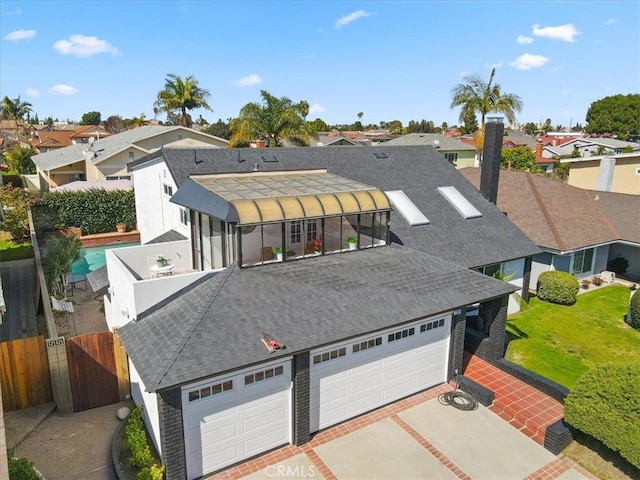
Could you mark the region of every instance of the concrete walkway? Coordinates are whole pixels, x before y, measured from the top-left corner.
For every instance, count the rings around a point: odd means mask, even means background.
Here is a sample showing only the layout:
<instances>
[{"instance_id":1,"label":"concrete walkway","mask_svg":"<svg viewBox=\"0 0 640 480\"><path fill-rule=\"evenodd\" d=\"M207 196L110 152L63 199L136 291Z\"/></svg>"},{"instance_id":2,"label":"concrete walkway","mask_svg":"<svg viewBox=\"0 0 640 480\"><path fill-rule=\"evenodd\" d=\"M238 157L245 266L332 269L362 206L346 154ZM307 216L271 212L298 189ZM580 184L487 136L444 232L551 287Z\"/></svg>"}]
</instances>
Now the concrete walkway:
<instances>
[{"instance_id":1,"label":"concrete walkway","mask_svg":"<svg viewBox=\"0 0 640 480\"><path fill-rule=\"evenodd\" d=\"M73 479L94 480L116 480L111 457L111 441L118 426L121 422L116 415L117 410L124 405L132 409L133 403L128 401L71 414L64 414L54 411L32 429L26 422L28 417L37 418L38 412L28 415L23 411L4 413L7 426L13 425L14 436L18 431L30 430L15 449L15 456L29 458L47 480L69 480Z\"/></svg>"},{"instance_id":2,"label":"concrete walkway","mask_svg":"<svg viewBox=\"0 0 640 480\"><path fill-rule=\"evenodd\" d=\"M33 258L0 263L0 273L7 309L3 321L0 325L0 341L9 341L38 335L38 329L36 313L36 306L38 298L35 263Z\"/></svg>"},{"instance_id":3,"label":"concrete walkway","mask_svg":"<svg viewBox=\"0 0 640 480\"><path fill-rule=\"evenodd\" d=\"M237 479L302 478L350 480L357 479L430 479L529 480L540 479L583 480L596 478L569 459L553 455L529 437L482 405L473 411L461 411L439 402L439 395L453 388L448 385L441 385L323 431L315 435L310 442L300 447L287 446L209 477L209 479Z\"/></svg>"}]
</instances>

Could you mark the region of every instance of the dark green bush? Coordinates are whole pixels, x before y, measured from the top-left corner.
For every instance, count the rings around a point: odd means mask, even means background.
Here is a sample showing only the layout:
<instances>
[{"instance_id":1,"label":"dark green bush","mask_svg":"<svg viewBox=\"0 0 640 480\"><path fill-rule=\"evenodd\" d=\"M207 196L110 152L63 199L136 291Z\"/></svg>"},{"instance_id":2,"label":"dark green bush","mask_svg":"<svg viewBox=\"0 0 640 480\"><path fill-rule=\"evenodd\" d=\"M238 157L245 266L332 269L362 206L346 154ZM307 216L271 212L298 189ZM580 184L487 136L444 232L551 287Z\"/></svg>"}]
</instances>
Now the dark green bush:
<instances>
[{"instance_id":1,"label":"dark green bush","mask_svg":"<svg viewBox=\"0 0 640 480\"><path fill-rule=\"evenodd\" d=\"M45 192L34 209L38 230L46 230L61 229L75 226L81 228L84 235L91 234L113 232L117 223L125 223L128 230L134 229L136 223L135 206L135 198L133 190L127 191L118 190L114 191L107 191L103 189L91 189L86 191L66 192Z\"/></svg>"},{"instance_id":2,"label":"dark green bush","mask_svg":"<svg viewBox=\"0 0 640 480\"><path fill-rule=\"evenodd\" d=\"M565 420L575 428L594 437L622 456L636 467L640 469L640 363L621 365L601 365L589 371L581 377L565 400L564 407Z\"/></svg>"},{"instance_id":3,"label":"dark green bush","mask_svg":"<svg viewBox=\"0 0 640 480\"><path fill-rule=\"evenodd\" d=\"M38 476L35 471L33 462L24 458L13 458L11 452L7 452L9 453L8 467L10 480L38 480Z\"/></svg>"},{"instance_id":4,"label":"dark green bush","mask_svg":"<svg viewBox=\"0 0 640 480\"><path fill-rule=\"evenodd\" d=\"M629 264L628 260L623 257L618 256L614 259L610 260L607 264L607 270L612 271L618 275L623 275L627 269Z\"/></svg>"},{"instance_id":5,"label":"dark green bush","mask_svg":"<svg viewBox=\"0 0 640 480\"><path fill-rule=\"evenodd\" d=\"M136 407L132 412L128 419L125 429L127 440L127 444L131 453L130 462L134 467L141 468L150 467L153 463L153 458L148 444L144 422L142 416L142 411L140 407Z\"/></svg>"},{"instance_id":6,"label":"dark green bush","mask_svg":"<svg viewBox=\"0 0 640 480\"><path fill-rule=\"evenodd\" d=\"M538 278L537 293L539 299L553 303L565 305L571 305L576 302L579 285L577 278L567 272L557 271L548 271L540 274Z\"/></svg>"},{"instance_id":7,"label":"dark green bush","mask_svg":"<svg viewBox=\"0 0 640 480\"><path fill-rule=\"evenodd\" d=\"M631 326L636 329L640 330L640 296L639 291L635 291L632 296L630 301L629 316L628 321Z\"/></svg>"}]
</instances>

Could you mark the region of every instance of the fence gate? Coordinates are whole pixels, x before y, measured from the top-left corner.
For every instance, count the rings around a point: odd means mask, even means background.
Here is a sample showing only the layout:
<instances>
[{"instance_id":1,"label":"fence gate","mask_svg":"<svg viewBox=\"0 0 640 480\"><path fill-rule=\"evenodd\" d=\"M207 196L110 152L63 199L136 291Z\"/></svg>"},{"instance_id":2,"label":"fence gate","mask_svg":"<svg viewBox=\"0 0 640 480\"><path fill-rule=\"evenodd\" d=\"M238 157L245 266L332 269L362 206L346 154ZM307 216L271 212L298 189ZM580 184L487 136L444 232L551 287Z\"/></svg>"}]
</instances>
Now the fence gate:
<instances>
[{"instance_id":1,"label":"fence gate","mask_svg":"<svg viewBox=\"0 0 640 480\"><path fill-rule=\"evenodd\" d=\"M118 369L114 349L114 337L112 332L98 332L69 338L66 344L70 383L73 401L73 411L77 412L119 402L120 398L118 379Z\"/></svg>"},{"instance_id":2,"label":"fence gate","mask_svg":"<svg viewBox=\"0 0 640 480\"><path fill-rule=\"evenodd\" d=\"M4 411L11 411L39 405L53 401L50 372L44 337L38 336L4 342L0 342L0 379Z\"/></svg>"}]
</instances>

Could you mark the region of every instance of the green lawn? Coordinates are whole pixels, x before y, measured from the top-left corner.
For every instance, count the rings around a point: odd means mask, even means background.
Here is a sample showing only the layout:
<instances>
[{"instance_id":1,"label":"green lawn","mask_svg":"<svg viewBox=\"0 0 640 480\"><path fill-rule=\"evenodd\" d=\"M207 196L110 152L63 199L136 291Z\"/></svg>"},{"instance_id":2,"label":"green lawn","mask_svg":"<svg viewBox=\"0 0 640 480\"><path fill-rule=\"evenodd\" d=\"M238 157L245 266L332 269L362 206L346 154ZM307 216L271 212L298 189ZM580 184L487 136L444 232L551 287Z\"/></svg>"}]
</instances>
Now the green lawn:
<instances>
[{"instance_id":1,"label":"green lawn","mask_svg":"<svg viewBox=\"0 0 640 480\"><path fill-rule=\"evenodd\" d=\"M24 259L33 257L33 250L32 246L29 242L17 243L7 240L0 240L0 261L8 261Z\"/></svg>"},{"instance_id":2,"label":"green lawn","mask_svg":"<svg viewBox=\"0 0 640 480\"><path fill-rule=\"evenodd\" d=\"M506 359L511 361L571 389L578 378L589 369L600 364L640 361L640 331L635 330L623 321L627 312L630 290L624 286L612 285L579 295L576 304L572 306L564 306L547 303L532 297L529 308L525 311L508 317L507 332L511 340Z\"/></svg>"}]
</instances>

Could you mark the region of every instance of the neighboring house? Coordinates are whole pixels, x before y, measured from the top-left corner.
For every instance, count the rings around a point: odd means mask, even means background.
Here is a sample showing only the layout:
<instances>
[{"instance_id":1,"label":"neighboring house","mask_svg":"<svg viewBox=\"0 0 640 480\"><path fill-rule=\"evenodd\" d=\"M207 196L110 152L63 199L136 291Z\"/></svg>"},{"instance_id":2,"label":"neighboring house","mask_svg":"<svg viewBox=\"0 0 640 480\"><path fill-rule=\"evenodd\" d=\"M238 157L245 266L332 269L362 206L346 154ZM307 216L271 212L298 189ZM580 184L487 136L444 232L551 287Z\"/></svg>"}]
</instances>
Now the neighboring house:
<instances>
[{"instance_id":1,"label":"neighboring house","mask_svg":"<svg viewBox=\"0 0 640 480\"><path fill-rule=\"evenodd\" d=\"M144 245L107 251L107 270L110 287L104 303L108 327L118 333L129 356L132 398L145 407L145 421L167 468L167 478L197 478L284 444L308 442L312 433L453 378L455 370L462 371L463 347L488 360L503 358L508 297L515 291L527 292L529 258L540 251L496 206L489 202L431 146L382 146L372 147L247 149L165 148L132 163L138 221ZM515 272L513 283L502 282L473 270ZM269 354L270 338L287 346ZM467 318L466 307L479 304L479 313ZM272 248L281 248L283 260ZM356 238L354 248L346 240Z\"/></svg>"},{"instance_id":2,"label":"neighboring house","mask_svg":"<svg viewBox=\"0 0 640 480\"><path fill-rule=\"evenodd\" d=\"M39 153L43 153L77 144L88 144L91 138L98 140L112 135L102 127L91 125L78 127L71 131L67 129L61 130L54 130L38 129L32 125L30 129L31 145L34 150Z\"/></svg>"},{"instance_id":3,"label":"neighboring house","mask_svg":"<svg viewBox=\"0 0 640 480\"><path fill-rule=\"evenodd\" d=\"M336 131L330 132L322 132L318 133L317 138L312 138L309 145L316 146L346 146L365 145L366 141L360 143L349 138Z\"/></svg>"},{"instance_id":4,"label":"neighboring house","mask_svg":"<svg viewBox=\"0 0 640 480\"><path fill-rule=\"evenodd\" d=\"M475 147L459 140L458 138L450 137L441 134L423 133L410 133L386 142L386 145L427 146L436 148L447 160L458 168L471 167L475 166L476 162L476 151Z\"/></svg>"},{"instance_id":5,"label":"neighboring house","mask_svg":"<svg viewBox=\"0 0 640 480\"><path fill-rule=\"evenodd\" d=\"M533 257L530 285L535 290L539 273L550 270L558 270L573 273L578 279L587 278L607 270L607 263L619 256L627 259L630 263L625 275L640 280L640 196L584 190L536 174L502 170L499 177L498 206L544 252ZM460 172L476 186L480 184L480 171L476 169L465 169Z\"/></svg>"},{"instance_id":6,"label":"neighboring house","mask_svg":"<svg viewBox=\"0 0 640 480\"><path fill-rule=\"evenodd\" d=\"M566 142L556 147L563 157L573 154L576 149L579 152L580 156L584 158L607 155L615 155L623 153L629 148L634 153L640 152L640 144L637 143L624 141L611 138L591 137L581 137Z\"/></svg>"},{"instance_id":7,"label":"neighboring house","mask_svg":"<svg viewBox=\"0 0 640 480\"><path fill-rule=\"evenodd\" d=\"M576 158L566 158L561 160L562 163L570 163L568 183L574 186L586 189L638 195L640 194L640 152L635 153L613 154L598 157Z\"/></svg>"},{"instance_id":8,"label":"neighboring house","mask_svg":"<svg viewBox=\"0 0 640 480\"><path fill-rule=\"evenodd\" d=\"M97 181L123 179L132 179L127 169L127 164L165 146L179 141L190 146L204 145L226 147L228 142L223 139L180 126L144 126L104 138L93 137L94 142L80 143L33 156L32 159L37 168L42 190L78 180Z\"/></svg>"}]
</instances>

